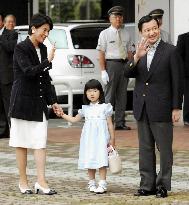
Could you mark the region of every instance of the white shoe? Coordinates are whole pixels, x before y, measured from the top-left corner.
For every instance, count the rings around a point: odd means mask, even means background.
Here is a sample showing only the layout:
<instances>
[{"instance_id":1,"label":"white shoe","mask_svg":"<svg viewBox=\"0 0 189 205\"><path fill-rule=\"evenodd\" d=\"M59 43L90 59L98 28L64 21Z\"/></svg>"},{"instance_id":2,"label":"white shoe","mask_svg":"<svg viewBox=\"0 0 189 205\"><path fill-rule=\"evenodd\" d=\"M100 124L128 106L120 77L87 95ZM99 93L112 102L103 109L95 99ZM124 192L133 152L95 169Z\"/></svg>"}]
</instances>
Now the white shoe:
<instances>
[{"instance_id":1,"label":"white shoe","mask_svg":"<svg viewBox=\"0 0 189 205\"><path fill-rule=\"evenodd\" d=\"M20 182L19 185L19 189L22 194L33 194L32 190L28 188L23 188L20 186Z\"/></svg>"},{"instance_id":2,"label":"white shoe","mask_svg":"<svg viewBox=\"0 0 189 205\"><path fill-rule=\"evenodd\" d=\"M88 188L90 192L95 192L96 188L96 185L95 180L90 180L88 184Z\"/></svg>"},{"instance_id":3,"label":"white shoe","mask_svg":"<svg viewBox=\"0 0 189 205\"><path fill-rule=\"evenodd\" d=\"M102 194L107 192L107 188L101 186L97 186L99 187L94 191L96 194Z\"/></svg>"},{"instance_id":4,"label":"white shoe","mask_svg":"<svg viewBox=\"0 0 189 205\"><path fill-rule=\"evenodd\" d=\"M58 193L54 190L49 189L51 188L44 188L41 186L40 185L37 181L35 184L35 192L36 194L40 194L51 195L56 194Z\"/></svg>"},{"instance_id":5,"label":"white shoe","mask_svg":"<svg viewBox=\"0 0 189 205\"><path fill-rule=\"evenodd\" d=\"M107 185L106 181L102 180L104 181L100 181L99 184L98 188L94 191L96 194L102 194L107 192Z\"/></svg>"}]
</instances>

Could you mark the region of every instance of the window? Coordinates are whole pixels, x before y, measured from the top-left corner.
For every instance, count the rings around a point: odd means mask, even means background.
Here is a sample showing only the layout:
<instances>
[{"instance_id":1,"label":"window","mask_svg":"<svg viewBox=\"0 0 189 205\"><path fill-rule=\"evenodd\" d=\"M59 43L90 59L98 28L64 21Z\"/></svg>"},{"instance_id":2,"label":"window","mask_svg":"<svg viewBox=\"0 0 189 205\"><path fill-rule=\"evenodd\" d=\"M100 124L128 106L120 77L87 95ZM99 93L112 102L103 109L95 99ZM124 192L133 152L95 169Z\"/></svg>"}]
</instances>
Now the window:
<instances>
[{"instance_id":1,"label":"window","mask_svg":"<svg viewBox=\"0 0 189 205\"><path fill-rule=\"evenodd\" d=\"M55 44L57 49L63 49L61 48L65 49L68 48L68 44L67 40L66 33L63 29L54 29L50 31L49 34L48 38L52 45L53 44L56 42L56 44Z\"/></svg>"},{"instance_id":2,"label":"window","mask_svg":"<svg viewBox=\"0 0 189 205\"><path fill-rule=\"evenodd\" d=\"M74 48L77 49L96 49L100 32L108 27L86 27L84 28L77 28L70 31L71 32L71 36Z\"/></svg>"},{"instance_id":3,"label":"window","mask_svg":"<svg viewBox=\"0 0 189 205\"><path fill-rule=\"evenodd\" d=\"M21 41L25 40L28 35L28 30L19 30L18 33L18 39L17 43L21 42Z\"/></svg>"}]
</instances>

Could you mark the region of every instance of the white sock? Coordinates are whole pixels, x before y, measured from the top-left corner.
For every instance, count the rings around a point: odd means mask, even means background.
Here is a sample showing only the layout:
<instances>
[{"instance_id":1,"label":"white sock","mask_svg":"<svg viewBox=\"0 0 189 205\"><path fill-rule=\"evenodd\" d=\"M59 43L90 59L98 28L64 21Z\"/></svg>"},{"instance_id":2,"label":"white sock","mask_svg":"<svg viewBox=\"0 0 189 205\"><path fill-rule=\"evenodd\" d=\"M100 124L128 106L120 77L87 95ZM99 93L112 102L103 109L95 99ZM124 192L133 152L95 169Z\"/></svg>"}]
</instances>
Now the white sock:
<instances>
[{"instance_id":1,"label":"white sock","mask_svg":"<svg viewBox=\"0 0 189 205\"><path fill-rule=\"evenodd\" d=\"M95 185L96 184L95 179L91 179L93 180L89 180L88 184L91 185Z\"/></svg>"},{"instance_id":2,"label":"white sock","mask_svg":"<svg viewBox=\"0 0 189 205\"><path fill-rule=\"evenodd\" d=\"M106 180L100 180L99 183L99 185L101 185L105 187L107 186L107 184Z\"/></svg>"}]
</instances>

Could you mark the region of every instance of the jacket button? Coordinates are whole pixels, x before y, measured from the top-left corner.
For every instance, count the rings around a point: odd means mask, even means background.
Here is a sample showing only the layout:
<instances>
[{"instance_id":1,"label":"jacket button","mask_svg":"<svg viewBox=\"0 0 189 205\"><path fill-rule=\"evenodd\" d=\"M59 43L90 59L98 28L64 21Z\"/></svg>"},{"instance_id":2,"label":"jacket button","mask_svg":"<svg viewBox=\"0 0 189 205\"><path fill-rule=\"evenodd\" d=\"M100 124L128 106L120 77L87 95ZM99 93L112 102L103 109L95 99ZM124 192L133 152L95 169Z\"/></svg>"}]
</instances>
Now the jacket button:
<instances>
[{"instance_id":1,"label":"jacket button","mask_svg":"<svg viewBox=\"0 0 189 205\"><path fill-rule=\"evenodd\" d=\"M143 97L147 96L145 95L147 94L143 94Z\"/></svg>"}]
</instances>

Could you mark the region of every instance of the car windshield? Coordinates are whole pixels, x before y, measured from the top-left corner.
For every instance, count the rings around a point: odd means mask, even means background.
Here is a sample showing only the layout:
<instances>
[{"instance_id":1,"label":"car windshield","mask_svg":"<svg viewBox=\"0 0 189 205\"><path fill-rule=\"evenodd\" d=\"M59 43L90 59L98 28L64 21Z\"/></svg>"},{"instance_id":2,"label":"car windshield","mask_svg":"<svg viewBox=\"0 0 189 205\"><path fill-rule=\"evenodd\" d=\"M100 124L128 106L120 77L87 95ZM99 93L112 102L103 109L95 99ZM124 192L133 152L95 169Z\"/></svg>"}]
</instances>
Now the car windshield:
<instances>
[{"instance_id":1,"label":"car windshield","mask_svg":"<svg viewBox=\"0 0 189 205\"><path fill-rule=\"evenodd\" d=\"M50 31L49 34L48 38L52 45L53 44L56 42L56 44L55 44L57 49L63 49L61 48L65 49L69 47L68 46L66 35L66 32L64 30L60 29L54 29Z\"/></svg>"},{"instance_id":2,"label":"car windshield","mask_svg":"<svg viewBox=\"0 0 189 205\"><path fill-rule=\"evenodd\" d=\"M20 29L22 30L18 30L18 39L17 43L21 42L21 41L25 40L28 35L28 30L24 30Z\"/></svg>"},{"instance_id":3,"label":"car windshield","mask_svg":"<svg viewBox=\"0 0 189 205\"><path fill-rule=\"evenodd\" d=\"M86 27L84 28L79 28L73 29L69 32L71 32L71 36L74 48L77 49L96 49L99 35L101 31L107 28L108 27Z\"/></svg>"}]
</instances>

